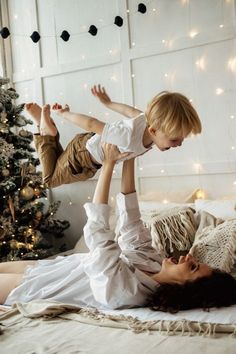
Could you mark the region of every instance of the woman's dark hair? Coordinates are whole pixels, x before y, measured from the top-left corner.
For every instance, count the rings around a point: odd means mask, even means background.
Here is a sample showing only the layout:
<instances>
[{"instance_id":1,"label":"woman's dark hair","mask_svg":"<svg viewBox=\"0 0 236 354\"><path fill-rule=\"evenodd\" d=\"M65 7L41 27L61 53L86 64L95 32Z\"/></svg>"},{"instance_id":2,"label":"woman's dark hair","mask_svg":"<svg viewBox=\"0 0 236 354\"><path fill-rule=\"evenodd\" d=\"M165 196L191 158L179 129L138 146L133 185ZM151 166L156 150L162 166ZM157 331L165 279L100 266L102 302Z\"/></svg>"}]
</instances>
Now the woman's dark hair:
<instances>
[{"instance_id":1,"label":"woman's dark hair","mask_svg":"<svg viewBox=\"0 0 236 354\"><path fill-rule=\"evenodd\" d=\"M161 284L153 294L149 300L148 305L152 310L175 313L181 310L186 310L196 308L201 308L207 312L212 307L221 307L236 304L236 280L229 274L218 269L214 269L211 276L200 278L194 281L189 281L183 284Z\"/></svg>"}]
</instances>

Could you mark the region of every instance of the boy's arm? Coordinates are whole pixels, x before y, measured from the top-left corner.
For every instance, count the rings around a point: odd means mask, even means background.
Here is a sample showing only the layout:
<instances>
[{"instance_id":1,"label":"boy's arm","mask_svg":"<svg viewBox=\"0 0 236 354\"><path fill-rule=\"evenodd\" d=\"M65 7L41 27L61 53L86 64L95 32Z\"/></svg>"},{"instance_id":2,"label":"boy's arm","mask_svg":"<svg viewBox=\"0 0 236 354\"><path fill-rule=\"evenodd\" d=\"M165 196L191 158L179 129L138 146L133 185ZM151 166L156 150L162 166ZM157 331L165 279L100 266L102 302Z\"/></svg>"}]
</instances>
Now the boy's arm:
<instances>
[{"instance_id":1,"label":"boy's arm","mask_svg":"<svg viewBox=\"0 0 236 354\"><path fill-rule=\"evenodd\" d=\"M111 100L107 93L106 92L104 87L102 87L99 83L98 88L96 85L92 87L91 91L93 95L99 99L101 103L102 103L108 108L129 118L133 118L143 112L139 110L134 107L121 103L111 101Z\"/></svg>"},{"instance_id":2,"label":"boy's arm","mask_svg":"<svg viewBox=\"0 0 236 354\"><path fill-rule=\"evenodd\" d=\"M81 128L87 131L96 133L97 134L101 135L104 127L105 123L99 120L94 117L88 116L83 114L70 112L68 104L67 106L66 104L64 108L60 105L56 103L56 104L53 105L52 109L59 115L71 122L77 125Z\"/></svg>"}]
</instances>

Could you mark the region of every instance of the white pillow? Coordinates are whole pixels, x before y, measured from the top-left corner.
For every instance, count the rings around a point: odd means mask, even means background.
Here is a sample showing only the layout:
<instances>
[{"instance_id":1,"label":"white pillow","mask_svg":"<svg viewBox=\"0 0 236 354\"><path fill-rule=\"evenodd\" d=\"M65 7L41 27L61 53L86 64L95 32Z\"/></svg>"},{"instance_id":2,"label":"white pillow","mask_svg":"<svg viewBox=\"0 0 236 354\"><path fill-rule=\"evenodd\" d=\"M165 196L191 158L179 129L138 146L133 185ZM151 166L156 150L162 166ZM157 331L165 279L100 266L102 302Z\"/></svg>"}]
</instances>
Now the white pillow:
<instances>
[{"instance_id":1,"label":"white pillow","mask_svg":"<svg viewBox=\"0 0 236 354\"><path fill-rule=\"evenodd\" d=\"M218 218L226 219L235 218L236 216L236 200L214 200L196 199L195 202L195 207L196 211L200 211L202 210L207 212Z\"/></svg>"}]
</instances>

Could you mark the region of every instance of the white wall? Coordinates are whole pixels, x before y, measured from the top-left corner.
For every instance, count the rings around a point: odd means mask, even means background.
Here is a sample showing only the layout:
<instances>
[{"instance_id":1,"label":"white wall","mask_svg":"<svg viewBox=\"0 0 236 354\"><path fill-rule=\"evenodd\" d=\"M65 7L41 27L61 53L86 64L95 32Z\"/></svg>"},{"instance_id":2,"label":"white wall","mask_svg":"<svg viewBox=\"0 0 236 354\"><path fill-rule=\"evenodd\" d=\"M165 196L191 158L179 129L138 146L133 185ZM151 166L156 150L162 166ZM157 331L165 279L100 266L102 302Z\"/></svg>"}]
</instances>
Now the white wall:
<instances>
[{"instance_id":1,"label":"white wall","mask_svg":"<svg viewBox=\"0 0 236 354\"><path fill-rule=\"evenodd\" d=\"M147 6L147 13L143 15L137 12L138 0L110 0L88 1L78 0L8 0L13 64L13 81L22 101L35 101L40 104L57 102L68 103L72 110L94 115L105 121L116 120L119 116L106 110L91 96L89 88L94 84L101 83L105 86L113 99L135 105L144 110L151 97L164 89L183 92L191 99L201 118L203 125L203 133L198 137L188 139L180 149L174 149L162 153L154 149L139 159L137 173L139 194L153 194L161 200L182 200L196 188L204 188L211 198L235 197L236 191L236 110L235 87L236 66L235 15L235 0L165 0L143 1ZM68 233L72 245L82 232L85 216L82 205L91 198L97 180L90 181L59 187L53 190L53 198L62 200L62 206L59 213L61 217L70 219L72 226ZM64 147L80 129L55 117L61 136ZM115 170L112 191L112 198L119 187L119 179L120 169ZM42 38L38 44L34 44L29 37L34 30L38 30ZM116 14L124 18L123 28L116 27L113 23ZM68 42L64 42L59 36L64 29L73 35ZM91 24L98 26L98 34L93 38L87 31Z\"/></svg>"}]
</instances>

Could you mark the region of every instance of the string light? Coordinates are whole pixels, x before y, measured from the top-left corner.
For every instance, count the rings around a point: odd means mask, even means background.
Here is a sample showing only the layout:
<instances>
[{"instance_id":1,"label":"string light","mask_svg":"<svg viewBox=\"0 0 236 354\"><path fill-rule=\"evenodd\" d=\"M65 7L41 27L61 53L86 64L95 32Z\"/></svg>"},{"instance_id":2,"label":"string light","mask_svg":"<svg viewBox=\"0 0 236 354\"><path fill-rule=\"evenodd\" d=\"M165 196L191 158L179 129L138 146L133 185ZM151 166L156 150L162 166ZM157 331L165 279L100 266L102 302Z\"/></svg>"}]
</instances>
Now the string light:
<instances>
[{"instance_id":1,"label":"string light","mask_svg":"<svg viewBox=\"0 0 236 354\"><path fill-rule=\"evenodd\" d=\"M215 95L220 95L224 93L224 90L221 88L217 88L215 92L217 94Z\"/></svg>"},{"instance_id":2,"label":"string light","mask_svg":"<svg viewBox=\"0 0 236 354\"><path fill-rule=\"evenodd\" d=\"M192 38L196 37L198 35L198 31L196 30L192 30L189 32L189 36Z\"/></svg>"}]
</instances>

